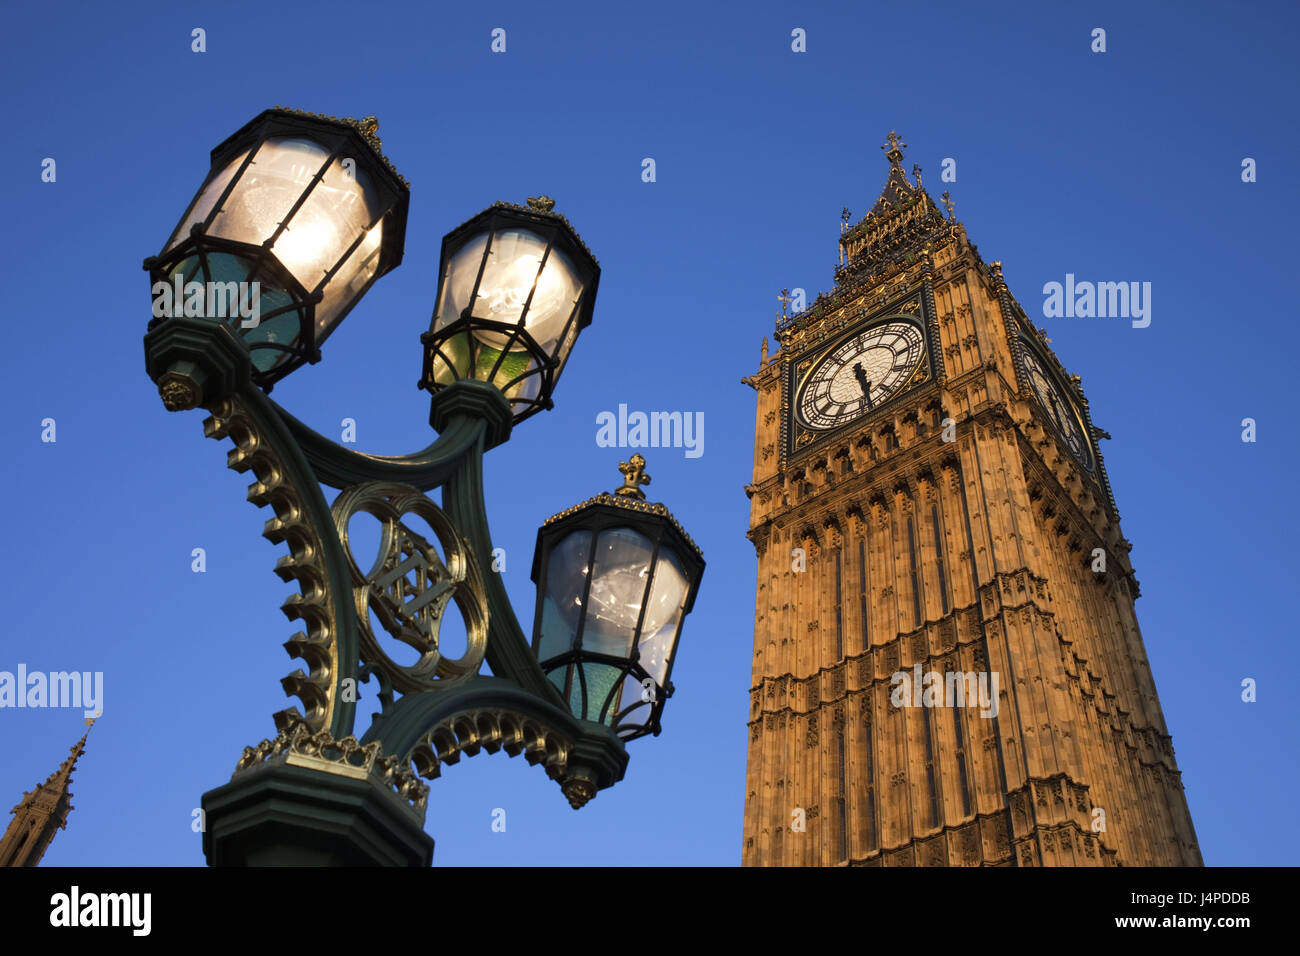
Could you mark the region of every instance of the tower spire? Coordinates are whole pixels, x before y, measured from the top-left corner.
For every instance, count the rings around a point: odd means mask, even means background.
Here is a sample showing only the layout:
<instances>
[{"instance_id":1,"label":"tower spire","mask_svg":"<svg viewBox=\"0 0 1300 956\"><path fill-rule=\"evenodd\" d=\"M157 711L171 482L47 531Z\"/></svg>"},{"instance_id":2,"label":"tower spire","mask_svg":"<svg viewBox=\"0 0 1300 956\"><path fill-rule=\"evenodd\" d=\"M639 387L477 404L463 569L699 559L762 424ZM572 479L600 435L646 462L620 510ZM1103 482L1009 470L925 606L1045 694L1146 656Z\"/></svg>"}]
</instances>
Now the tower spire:
<instances>
[{"instance_id":1,"label":"tower spire","mask_svg":"<svg viewBox=\"0 0 1300 956\"><path fill-rule=\"evenodd\" d=\"M914 182L909 179L903 165L905 143L896 131L891 130L882 146L889 164L886 180L877 200L857 223L850 225L847 208L842 217L839 243L840 263L835 273L837 284L851 283L885 264L886 259L915 256L926 243L937 238L942 225L942 217L922 185L920 164L913 164Z\"/></svg>"},{"instance_id":2,"label":"tower spire","mask_svg":"<svg viewBox=\"0 0 1300 956\"><path fill-rule=\"evenodd\" d=\"M32 791L25 793L22 800L11 812L15 816L0 841L0 866L15 867L33 867L38 865L57 831L66 828L67 814L74 808L70 802L72 794L68 788L77 761L84 752L86 740L96 718L88 718L86 731L56 771Z\"/></svg>"}]
</instances>

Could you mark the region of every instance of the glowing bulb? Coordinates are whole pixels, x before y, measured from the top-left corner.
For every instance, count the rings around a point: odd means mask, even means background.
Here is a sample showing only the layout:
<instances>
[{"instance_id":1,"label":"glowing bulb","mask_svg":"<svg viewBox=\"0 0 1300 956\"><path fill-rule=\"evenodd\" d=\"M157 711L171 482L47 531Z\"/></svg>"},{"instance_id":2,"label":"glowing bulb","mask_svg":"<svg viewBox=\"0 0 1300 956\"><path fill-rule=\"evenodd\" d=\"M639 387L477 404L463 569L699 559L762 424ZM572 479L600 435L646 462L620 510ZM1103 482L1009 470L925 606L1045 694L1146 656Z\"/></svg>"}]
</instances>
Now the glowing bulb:
<instances>
[{"instance_id":1,"label":"glowing bulb","mask_svg":"<svg viewBox=\"0 0 1300 956\"><path fill-rule=\"evenodd\" d=\"M272 250L283 265L296 276L304 277L316 271L324 272L323 254L334 237L335 231L317 220L290 225L278 238Z\"/></svg>"}]
</instances>

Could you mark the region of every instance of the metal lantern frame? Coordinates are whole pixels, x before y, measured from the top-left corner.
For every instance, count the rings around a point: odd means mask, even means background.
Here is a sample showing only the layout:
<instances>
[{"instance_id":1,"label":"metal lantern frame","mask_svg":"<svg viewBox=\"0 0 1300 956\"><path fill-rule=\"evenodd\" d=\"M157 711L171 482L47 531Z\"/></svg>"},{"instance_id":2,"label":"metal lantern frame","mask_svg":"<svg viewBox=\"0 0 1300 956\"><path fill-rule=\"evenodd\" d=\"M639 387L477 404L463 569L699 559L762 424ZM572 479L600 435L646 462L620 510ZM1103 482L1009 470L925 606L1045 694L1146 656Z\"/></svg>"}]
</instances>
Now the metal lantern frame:
<instances>
[{"instance_id":1,"label":"metal lantern frame","mask_svg":"<svg viewBox=\"0 0 1300 956\"><path fill-rule=\"evenodd\" d=\"M438 394L453 383L467 379L492 383L509 353L525 350L532 360L529 368L498 386L501 393L535 375L539 379L536 396L507 396L514 424L553 406L552 392L581 331L591 324L600 275L600 265L567 219L553 210L554 201L544 196L529 199L526 206L498 201L447 234L442 241L437 297L429 331L421 337L425 351L420 387L432 392L431 421L437 428ZM509 323L473 315L495 236L508 231L524 231L535 235L547 244L519 318ZM559 250L573 263L584 287L549 354L527 328L532 298L552 252ZM459 252L486 235L486 242L467 305L458 316L440 326L439 310L443 301L450 262ZM474 332L493 332L507 337L485 380L476 375L481 344ZM449 344L463 334L468 347L466 376L449 350ZM438 364L451 371L452 382L437 382Z\"/></svg>"},{"instance_id":2,"label":"metal lantern frame","mask_svg":"<svg viewBox=\"0 0 1300 956\"><path fill-rule=\"evenodd\" d=\"M577 688L579 706L573 709L575 717L608 725L625 741L661 733L661 719L667 698L673 694L671 676L685 620L693 607L705 565L701 551L663 504L646 502L630 494L603 493L552 517L539 529L531 575L537 589L532 648L549 680L555 670L566 669L563 685L556 685L566 701L574 701L573 692ZM597 569L597 550L603 532L629 528L653 543L637 624L627 657L599 653L583 648L583 638L590 609L589 594ZM552 558L556 547L574 532L591 531L581 615L570 648L558 654L542 659L543 613ZM673 551L686 578L687 588L667 655L667 665L661 684L640 662L640 646L647 607L665 547ZM603 700L593 702L589 696L585 663L616 667L620 673ZM619 699L630 676L640 685L648 678L656 684L652 701L639 699L630 705ZM631 719L645 708L644 720Z\"/></svg>"},{"instance_id":3,"label":"metal lantern frame","mask_svg":"<svg viewBox=\"0 0 1300 956\"><path fill-rule=\"evenodd\" d=\"M261 322L295 311L299 317L298 334L292 343L260 342L244 343L251 353L270 349L290 356L267 370L250 368L251 381L269 392L274 384L304 364L319 362L321 346L378 279L402 262L409 201L409 186L383 154L376 132L378 124L374 117L358 120L275 107L260 114L212 150L210 170L167 239L169 243L188 220L210 184L242 153L247 153L204 219L192 225L188 235L171 248L143 261L151 283L172 281L171 271L188 259L198 257L199 271L194 281L210 282L213 274L208 256L225 253L250 263L244 282L265 281L287 294L289 303L260 313ZM336 160L351 157L377 190L379 212L360 232L312 289L307 288L278 260L271 249ZM312 140L329 154L269 238L256 244L210 234L209 230L267 141L284 137ZM379 259L375 273L346 301L322 336L316 333L316 308L329 284L374 227L383 221ZM149 325L150 330L170 319L155 318Z\"/></svg>"}]
</instances>

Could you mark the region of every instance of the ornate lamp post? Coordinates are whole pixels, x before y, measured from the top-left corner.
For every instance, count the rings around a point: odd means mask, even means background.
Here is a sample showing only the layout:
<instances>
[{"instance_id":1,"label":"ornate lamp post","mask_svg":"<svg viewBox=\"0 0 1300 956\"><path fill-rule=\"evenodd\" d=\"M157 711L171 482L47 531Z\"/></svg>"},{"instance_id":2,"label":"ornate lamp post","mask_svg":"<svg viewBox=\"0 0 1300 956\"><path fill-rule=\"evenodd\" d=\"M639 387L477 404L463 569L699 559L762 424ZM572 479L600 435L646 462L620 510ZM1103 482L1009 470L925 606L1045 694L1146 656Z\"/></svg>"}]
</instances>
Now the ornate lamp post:
<instances>
[{"instance_id":1,"label":"ornate lamp post","mask_svg":"<svg viewBox=\"0 0 1300 956\"><path fill-rule=\"evenodd\" d=\"M204 852L210 864L429 864L434 842L423 830L429 779L464 755L502 750L544 767L576 808L621 779L629 759L623 741L659 730L675 648L704 567L700 553L664 507L643 501L644 459L624 463L626 486L554 517L540 530L533 576L539 587L533 646L524 636L498 576L486 571L492 550L483 497L482 454L507 440L514 425L546 407L580 330L591 322L600 268L577 234L544 196L520 206L497 203L449 234L443 242L440 278L420 386L432 392L430 421L440 437L421 451L394 457L365 456L338 445L301 423L266 395L273 383L320 356L320 346L373 283L402 260L408 186L382 155L376 123L277 109L266 111L213 151L211 171L160 254L145 261L154 293L154 318L145 339L146 367L168 410L204 407L206 436L234 441L228 467L255 475L248 499L275 512L262 534L289 547L274 571L301 588L282 608L301 628L284 645L304 665L281 683L302 704L274 714L278 735L244 751L230 782L204 794ZM455 660L439 653L439 621L452 601L465 621L467 650ZM381 525L379 555L357 559L348 532L350 519L364 511ZM374 683L382 712L360 735L354 726L358 681ZM415 664L401 665L385 652L385 640L398 640L421 652ZM423 493L442 488L441 508ZM411 519L427 523L432 535L418 533ZM341 492L328 505L321 485Z\"/></svg>"}]
</instances>

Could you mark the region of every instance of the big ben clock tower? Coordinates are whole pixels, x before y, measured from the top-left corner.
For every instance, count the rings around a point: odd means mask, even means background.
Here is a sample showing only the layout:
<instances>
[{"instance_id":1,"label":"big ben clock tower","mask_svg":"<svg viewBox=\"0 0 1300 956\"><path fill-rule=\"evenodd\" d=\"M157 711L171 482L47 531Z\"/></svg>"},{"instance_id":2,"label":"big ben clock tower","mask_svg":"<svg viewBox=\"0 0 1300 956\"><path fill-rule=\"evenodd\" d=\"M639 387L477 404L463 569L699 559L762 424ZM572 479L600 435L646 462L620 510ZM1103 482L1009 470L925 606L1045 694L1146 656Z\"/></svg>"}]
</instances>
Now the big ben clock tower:
<instances>
[{"instance_id":1,"label":"big ben clock tower","mask_svg":"<svg viewBox=\"0 0 1300 956\"><path fill-rule=\"evenodd\" d=\"M1200 853L1135 614L1138 588L1097 440L1078 376L1069 376L1005 284L1000 263L984 263L944 194L946 215L903 170L902 142L890 133L888 178L879 200L859 222L842 226L835 290L777 324L779 351L746 380L758 397L749 537L759 554L742 857L745 865L1201 865Z\"/></svg>"}]
</instances>

